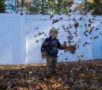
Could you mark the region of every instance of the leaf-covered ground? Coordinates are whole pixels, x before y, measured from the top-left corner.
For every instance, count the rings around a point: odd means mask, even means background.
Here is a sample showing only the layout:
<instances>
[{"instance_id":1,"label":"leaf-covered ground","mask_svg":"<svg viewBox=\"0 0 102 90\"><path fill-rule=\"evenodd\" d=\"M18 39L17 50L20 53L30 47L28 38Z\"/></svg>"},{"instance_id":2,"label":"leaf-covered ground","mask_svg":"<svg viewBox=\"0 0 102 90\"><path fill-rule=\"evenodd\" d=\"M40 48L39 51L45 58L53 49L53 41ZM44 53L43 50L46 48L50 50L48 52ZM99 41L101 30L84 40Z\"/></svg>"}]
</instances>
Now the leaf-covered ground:
<instances>
[{"instance_id":1,"label":"leaf-covered ground","mask_svg":"<svg viewBox=\"0 0 102 90\"><path fill-rule=\"evenodd\" d=\"M0 90L102 90L102 61L88 61L86 62L71 62L63 63L63 62L58 64L57 69L57 74L55 75L50 76L52 77L47 77L46 74L46 65L39 65L33 64L25 65L7 66L0 66Z\"/></svg>"}]
</instances>

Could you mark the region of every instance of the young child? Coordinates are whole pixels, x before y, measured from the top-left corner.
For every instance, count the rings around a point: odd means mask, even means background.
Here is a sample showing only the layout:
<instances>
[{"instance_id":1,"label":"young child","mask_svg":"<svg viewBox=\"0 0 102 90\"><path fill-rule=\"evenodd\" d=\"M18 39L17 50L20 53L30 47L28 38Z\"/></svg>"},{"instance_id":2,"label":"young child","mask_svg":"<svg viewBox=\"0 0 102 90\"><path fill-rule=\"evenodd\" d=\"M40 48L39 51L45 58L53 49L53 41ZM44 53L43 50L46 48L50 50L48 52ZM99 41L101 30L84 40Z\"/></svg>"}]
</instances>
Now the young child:
<instances>
[{"instance_id":1,"label":"young child","mask_svg":"<svg viewBox=\"0 0 102 90\"><path fill-rule=\"evenodd\" d=\"M42 58L46 58L47 64L47 74L49 75L55 73L56 73L57 58L58 51L58 49L62 50L65 49L69 50L69 46L68 48L65 42L62 46L60 43L58 39L57 40L58 33L57 29L53 28L52 27L49 33L49 37L47 38L46 38L41 47Z\"/></svg>"}]
</instances>

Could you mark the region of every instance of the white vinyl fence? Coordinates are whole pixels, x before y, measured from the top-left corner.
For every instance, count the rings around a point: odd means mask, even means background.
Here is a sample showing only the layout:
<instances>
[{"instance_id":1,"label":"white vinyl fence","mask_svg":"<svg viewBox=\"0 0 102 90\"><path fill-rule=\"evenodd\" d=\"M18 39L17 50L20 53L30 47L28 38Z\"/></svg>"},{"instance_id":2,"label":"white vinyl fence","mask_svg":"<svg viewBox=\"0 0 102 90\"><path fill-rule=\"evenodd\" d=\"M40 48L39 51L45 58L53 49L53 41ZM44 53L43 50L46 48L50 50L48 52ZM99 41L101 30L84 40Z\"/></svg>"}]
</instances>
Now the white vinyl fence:
<instances>
[{"instance_id":1,"label":"white vinyl fence","mask_svg":"<svg viewBox=\"0 0 102 90\"><path fill-rule=\"evenodd\" d=\"M17 15L7 14L0 14L0 64L24 64L25 62L26 49L25 46L25 22L24 16Z\"/></svg>"},{"instance_id":2,"label":"white vinyl fence","mask_svg":"<svg viewBox=\"0 0 102 90\"><path fill-rule=\"evenodd\" d=\"M79 57L77 56L83 55L83 59L85 60L98 59L102 59L102 30L101 28L102 24L102 20L101 16L93 17L89 15L89 16L81 16L74 15L69 17L64 15L60 15L58 16L56 15L53 17L51 19L49 15L43 15L45 16L39 15L23 15L23 16L12 14L0 14L0 42L1 40L0 47L0 64L19 64L38 63L46 63L44 62L46 61L42 60L40 51L41 45L43 41L48 35L50 28L55 27L58 29L59 33L58 38L62 44L65 41L67 41L68 33L63 29L70 26L69 30L71 31L75 31L74 23L75 19L79 24L79 26L77 29L78 36L75 36L74 39L74 43L76 43L79 47L74 55L68 52L60 51L59 49L58 59L59 63L61 61L67 62L65 61L75 61L79 59ZM94 27L92 34L86 37L83 33L87 30L92 30L84 25L87 24L87 26L89 22L89 18L92 22L92 25L90 25ZM56 19L60 19L59 21L53 24L52 25L53 20L58 20ZM88 42L87 43L87 44L84 43Z\"/></svg>"},{"instance_id":3,"label":"white vinyl fence","mask_svg":"<svg viewBox=\"0 0 102 90\"><path fill-rule=\"evenodd\" d=\"M26 16L26 25L27 23L26 28L26 51L27 49L26 56L26 63L34 62L39 63L44 63L44 61L42 60L40 51L41 45L43 41L47 36L48 38L48 33L51 27L56 27L58 29L59 33L58 38L62 44L65 41L67 41L68 33L64 31L64 27L63 29L64 26L65 28L71 24L72 28L71 26L70 31L74 31L75 29L73 25L74 23L74 18L79 23L79 27L77 28L78 32L78 36L74 38L74 42L76 42L79 46L79 47L76 52L76 54L72 54L68 52L60 51L59 52L58 56L58 61L74 61L78 60L80 55L84 55L83 59L85 60L98 59L102 59L102 34L101 36L102 31L101 27L102 25L102 21L101 16L93 17L89 15L90 16L81 16L74 15L69 17L64 15L58 15L60 16L55 15L51 20L50 17L51 16L43 16L39 15L35 16L31 15L30 16ZM92 27L94 26L93 32L88 37L83 34L86 30L90 30L90 28L85 27L85 24L89 25L89 18L92 22ZM64 18L63 19L56 23L52 24L54 18L56 20L62 18ZM83 46L86 42L88 42L87 45ZM98 37L100 38L97 38ZM93 39L90 39L91 38ZM98 39L95 39L96 38Z\"/></svg>"}]
</instances>

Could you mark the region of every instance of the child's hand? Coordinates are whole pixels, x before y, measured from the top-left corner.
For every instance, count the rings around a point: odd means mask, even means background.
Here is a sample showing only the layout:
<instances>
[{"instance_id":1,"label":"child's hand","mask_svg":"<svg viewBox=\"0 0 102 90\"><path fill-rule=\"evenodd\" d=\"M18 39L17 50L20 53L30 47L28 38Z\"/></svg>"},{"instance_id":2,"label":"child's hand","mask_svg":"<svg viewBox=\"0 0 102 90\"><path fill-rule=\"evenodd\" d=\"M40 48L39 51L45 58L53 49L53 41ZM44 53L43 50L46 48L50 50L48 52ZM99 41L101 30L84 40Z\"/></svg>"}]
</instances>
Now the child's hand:
<instances>
[{"instance_id":1,"label":"child's hand","mask_svg":"<svg viewBox=\"0 0 102 90\"><path fill-rule=\"evenodd\" d=\"M73 45L72 47L72 45L68 46L67 45L65 41L63 44L63 46L65 51L70 51L71 53L75 53L76 49L76 46Z\"/></svg>"},{"instance_id":2,"label":"child's hand","mask_svg":"<svg viewBox=\"0 0 102 90\"><path fill-rule=\"evenodd\" d=\"M69 50L71 53L75 53L76 49L76 46L69 46Z\"/></svg>"},{"instance_id":3,"label":"child's hand","mask_svg":"<svg viewBox=\"0 0 102 90\"><path fill-rule=\"evenodd\" d=\"M42 56L43 60L45 58L47 58L47 53L46 52L42 52Z\"/></svg>"},{"instance_id":4,"label":"child's hand","mask_svg":"<svg viewBox=\"0 0 102 90\"><path fill-rule=\"evenodd\" d=\"M63 45L63 47L65 51L69 51L69 47L68 47L66 42L64 42Z\"/></svg>"}]
</instances>

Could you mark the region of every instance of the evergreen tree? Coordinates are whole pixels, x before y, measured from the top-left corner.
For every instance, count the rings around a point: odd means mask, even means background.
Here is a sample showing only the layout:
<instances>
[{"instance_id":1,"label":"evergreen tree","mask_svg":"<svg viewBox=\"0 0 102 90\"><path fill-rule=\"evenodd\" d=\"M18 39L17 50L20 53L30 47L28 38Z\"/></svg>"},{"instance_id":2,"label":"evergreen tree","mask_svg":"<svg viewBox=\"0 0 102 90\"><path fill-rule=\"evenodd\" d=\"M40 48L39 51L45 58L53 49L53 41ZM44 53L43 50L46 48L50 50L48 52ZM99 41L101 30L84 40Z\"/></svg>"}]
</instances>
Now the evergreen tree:
<instances>
[{"instance_id":1,"label":"evergreen tree","mask_svg":"<svg viewBox=\"0 0 102 90\"><path fill-rule=\"evenodd\" d=\"M52 13L57 14L68 13L68 7L67 6L68 0L49 0L48 3L48 5Z\"/></svg>"},{"instance_id":2,"label":"evergreen tree","mask_svg":"<svg viewBox=\"0 0 102 90\"><path fill-rule=\"evenodd\" d=\"M5 11L5 1L4 0L0 0L0 13L4 13Z\"/></svg>"},{"instance_id":3,"label":"evergreen tree","mask_svg":"<svg viewBox=\"0 0 102 90\"><path fill-rule=\"evenodd\" d=\"M15 6L11 4L13 3L10 3L10 6L14 7L11 9L16 13L20 12L24 12L28 14L40 14L44 15L49 14L67 14L68 12L68 5L69 1L74 1L72 0L31 0L31 3L28 4L29 1L25 0L15 0Z\"/></svg>"},{"instance_id":4,"label":"evergreen tree","mask_svg":"<svg viewBox=\"0 0 102 90\"><path fill-rule=\"evenodd\" d=\"M45 8L45 0L33 0L32 4L31 5L26 7L28 11L26 11L30 14L45 14L46 13Z\"/></svg>"},{"instance_id":5,"label":"evergreen tree","mask_svg":"<svg viewBox=\"0 0 102 90\"><path fill-rule=\"evenodd\" d=\"M67 5L69 0L33 0L33 2L32 6L29 7L28 10L30 13L39 14L37 13L45 15L46 14L60 14L65 13L63 14L68 13L68 6Z\"/></svg>"}]
</instances>

